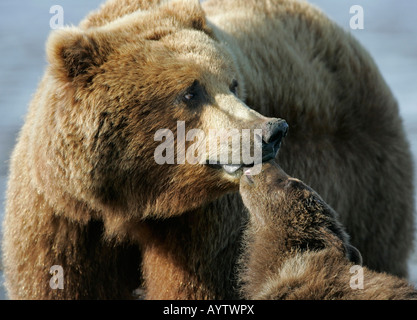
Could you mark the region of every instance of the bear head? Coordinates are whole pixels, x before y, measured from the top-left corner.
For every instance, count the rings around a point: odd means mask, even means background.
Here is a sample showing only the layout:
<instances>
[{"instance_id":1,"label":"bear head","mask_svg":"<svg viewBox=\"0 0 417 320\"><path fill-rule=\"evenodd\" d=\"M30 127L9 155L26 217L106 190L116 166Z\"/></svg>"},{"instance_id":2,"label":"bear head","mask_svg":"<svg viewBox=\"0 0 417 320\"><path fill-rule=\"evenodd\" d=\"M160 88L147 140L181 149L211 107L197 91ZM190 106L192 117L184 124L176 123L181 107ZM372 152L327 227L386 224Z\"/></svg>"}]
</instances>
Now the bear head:
<instances>
[{"instance_id":1,"label":"bear head","mask_svg":"<svg viewBox=\"0 0 417 320\"><path fill-rule=\"evenodd\" d=\"M319 250L329 247L337 248L346 255L349 260L357 264L362 264L362 258L360 252L350 244L348 235L339 221L337 213L311 188L298 179L288 176L275 161L271 160L263 164L261 174L251 175L251 169L247 169L241 177L240 192L244 203L250 214L251 229L268 235L264 242L273 243L277 241L289 251L298 250Z\"/></svg>"},{"instance_id":2,"label":"bear head","mask_svg":"<svg viewBox=\"0 0 417 320\"><path fill-rule=\"evenodd\" d=\"M239 66L230 47L216 38L206 21L204 13L198 1L173 0L162 3L148 10L140 10L88 27L68 27L52 32L47 44L48 68L43 84L49 102L42 104L44 118L42 128L45 133L43 140L48 146L43 158L42 177L55 182L50 187L50 193L65 193L99 212L109 208L138 217L169 217L197 208L229 192L237 191L242 170L242 148L238 149L237 160L222 162L218 153L232 154L231 142L220 144L218 137L209 134L209 130L249 130L249 145L253 150L258 139L263 147L262 161L275 155L287 128L284 120L266 118L245 105L244 81L239 73ZM198 152L211 144L219 147L207 152ZM259 135L254 134L256 129L261 130Z\"/></svg>"}]
</instances>

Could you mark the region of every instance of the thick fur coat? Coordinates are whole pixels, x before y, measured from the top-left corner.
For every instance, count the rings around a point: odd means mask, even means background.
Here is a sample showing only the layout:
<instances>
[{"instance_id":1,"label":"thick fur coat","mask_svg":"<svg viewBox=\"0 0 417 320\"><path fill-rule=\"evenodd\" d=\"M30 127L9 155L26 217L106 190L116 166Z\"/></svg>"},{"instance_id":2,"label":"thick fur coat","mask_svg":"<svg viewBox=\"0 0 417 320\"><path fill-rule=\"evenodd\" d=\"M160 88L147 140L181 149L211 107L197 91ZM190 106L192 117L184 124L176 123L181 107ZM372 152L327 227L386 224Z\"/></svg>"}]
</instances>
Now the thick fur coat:
<instances>
[{"instance_id":1,"label":"thick fur coat","mask_svg":"<svg viewBox=\"0 0 417 320\"><path fill-rule=\"evenodd\" d=\"M373 271L366 267L361 267L362 260L359 252L350 244L349 239L338 219L338 215L316 192L299 180L288 176L275 162L264 164L262 174L251 175L250 170L241 178L240 191L244 204L248 209L250 218L244 239L245 245L241 260L241 273L240 277L243 296L248 299L271 299L328 300L341 299L348 300L417 299L417 291L403 279L390 275Z\"/></svg>"},{"instance_id":2,"label":"thick fur coat","mask_svg":"<svg viewBox=\"0 0 417 320\"><path fill-rule=\"evenodd\" d=\"M143 285L148 299L205 299L238 298L236 268L246 215L238 191L241 170L234 175L203 164L157 165L153 154L160 142L154 140L155 132L163 127L176 132L177 121L183 121L188 128L259 128L272 117L285 119L291 128L277 160L286 172L307 182L338 212L351 237L351 241L362 253L365 265L372 269L407 276L406 261L412 247L413 205L412 162L396 102L371 58L358 42L309 4L297 1L209 0L200 5L199 1L111 0L76 26L52 32L46 47L49 64L31 104L10 163L3 245L6 286L11 299L98 299L131 298L133 289ZM49 269L54 265L61 265L64 271L64 289L51 290Z\"/></svg>"}]
</instances>

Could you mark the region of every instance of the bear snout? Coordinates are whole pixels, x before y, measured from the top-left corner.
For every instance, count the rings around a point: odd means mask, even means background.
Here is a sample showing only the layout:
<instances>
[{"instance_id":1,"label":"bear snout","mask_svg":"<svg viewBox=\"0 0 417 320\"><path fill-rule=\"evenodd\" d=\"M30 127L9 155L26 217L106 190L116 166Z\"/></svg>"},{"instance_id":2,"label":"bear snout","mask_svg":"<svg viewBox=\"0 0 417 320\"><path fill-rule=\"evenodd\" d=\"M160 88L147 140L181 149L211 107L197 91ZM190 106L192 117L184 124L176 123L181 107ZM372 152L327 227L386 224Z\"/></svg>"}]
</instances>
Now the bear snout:
<instances>
[{"instance_id":1,"label":"bear snout","mask_svg":"<svg viewBox=\"0 0 417 320\"><path fill-rule=\"evenodd\" d=\"M270 160L262 165L262 169L259 174L256 169L254 171L254 167L250 168L245 168L243 176L241 178L241 183L249 186L250 187L255 187L259 188L261 187L284 188L289 181L289 177L274 160Z\"/></svg>"},{"instance_id":2,"label":"bear snout","mask_svg":"<svg viewBox=\"0 0 417 320\"><path fill-rule=\"evenodd\" d=\"M263 123L261 127L262 131L262 161L265 162L271 159L275 159L281 145L283 138L288 134L289 127L286 121L282 119L271 119Z\"/></svg>"}]
</instances>

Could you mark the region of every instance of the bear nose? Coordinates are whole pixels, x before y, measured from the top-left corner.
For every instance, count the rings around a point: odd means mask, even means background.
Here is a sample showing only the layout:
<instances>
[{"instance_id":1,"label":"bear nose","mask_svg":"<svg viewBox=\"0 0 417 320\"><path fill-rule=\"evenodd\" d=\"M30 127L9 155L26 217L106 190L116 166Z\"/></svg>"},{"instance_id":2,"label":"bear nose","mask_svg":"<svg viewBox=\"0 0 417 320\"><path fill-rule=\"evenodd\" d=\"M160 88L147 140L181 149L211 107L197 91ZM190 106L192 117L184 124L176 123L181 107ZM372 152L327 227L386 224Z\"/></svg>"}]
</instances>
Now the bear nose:
<instances>
[{"instance_id":1,"label":"bear nose","mask_svg":"<svg viewBox=\"0 0 417 320\"><path fill-rule=\"evenodd\" d=\"M266 122L262 125L262 148L263 162L274 159L279 150L283 138L287 135L289 127L286 121L282 119L274 119Z\"/></svg>"},{"instance_id":2,"label":"bear nose","mask_svg":"<svg viewBox=\"0 0 417 320\"><path fill-rule=\"evenodd\" d=\"M286 121L282 119L276 119L268 121L262 125L262 138L263 142L267 144L272 143L280 143L281 141L286 135L288 131L288 127L289 127Z\"/></svg>"}]
</instances>

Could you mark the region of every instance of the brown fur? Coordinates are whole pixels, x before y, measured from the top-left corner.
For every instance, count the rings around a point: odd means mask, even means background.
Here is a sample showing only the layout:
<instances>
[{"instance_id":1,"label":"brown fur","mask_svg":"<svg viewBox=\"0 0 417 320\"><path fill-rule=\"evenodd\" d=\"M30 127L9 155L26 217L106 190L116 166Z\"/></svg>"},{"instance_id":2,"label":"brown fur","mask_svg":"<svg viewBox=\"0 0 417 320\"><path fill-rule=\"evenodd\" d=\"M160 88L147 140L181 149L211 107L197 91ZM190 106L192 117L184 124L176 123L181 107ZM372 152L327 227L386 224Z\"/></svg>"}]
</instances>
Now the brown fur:
<instances>
[{"instance_id":1,"label":"brown fur","mask_svg":"<svg viewBox=\"0 0 417 320\"><path fill-rule=\"evenodd\" d=\"M79 26L53 32L47 44L49 66L30 105L27 117L11 160L3 243L6 284L10 297L39 299L56 298L130 298L132 289L144 284L150 299L238 298L235 270L241 239L241 229L245 219L242 202L237 193L239 177L202 165L156 165L153 152L160 143L153 138L157 130L167 128L175 132L177 120L186 121L186 128L256 128L269 119L260 115L286 118L292 130L282 148L279 160L285 170L312 185L341 215L340 219L352 236L352 243L362 251L367 266L404 276L413 233L411 159L395 101L371 59L358 43L309 5L292 1L206 1L201 8L197 0L147 1L111 0L86 18ZM210 99L196 108L189 108L178 100L195 79L203 85ZM49 267L61 264L65 272L65 290L49 289ZM229 90L233 78L239 82L237 98ZM82 248L95 248L93 254Z\"/></svg>"},{"instance_id":2,"label":"brown fur","mask_svg":"<svg viewBox=\"0 0 417 320\"><path fill-rule=\"evenodd\" d=\"M352 248L334 210L328 206L318 194L299 180L289 177L274 161L263 165L262 173L257 175L246 175L241 178L240 191L244 204L248 208L250 217L245 236L245 248L241 260L241 279L243 296L248 299L299 299L303 300L322 299L417 299L417 291L404 280L388 274L375 272L363 267L363 288L351 288L352 268L358 261L352 262Z\"/></svg>"}]
</instances>

